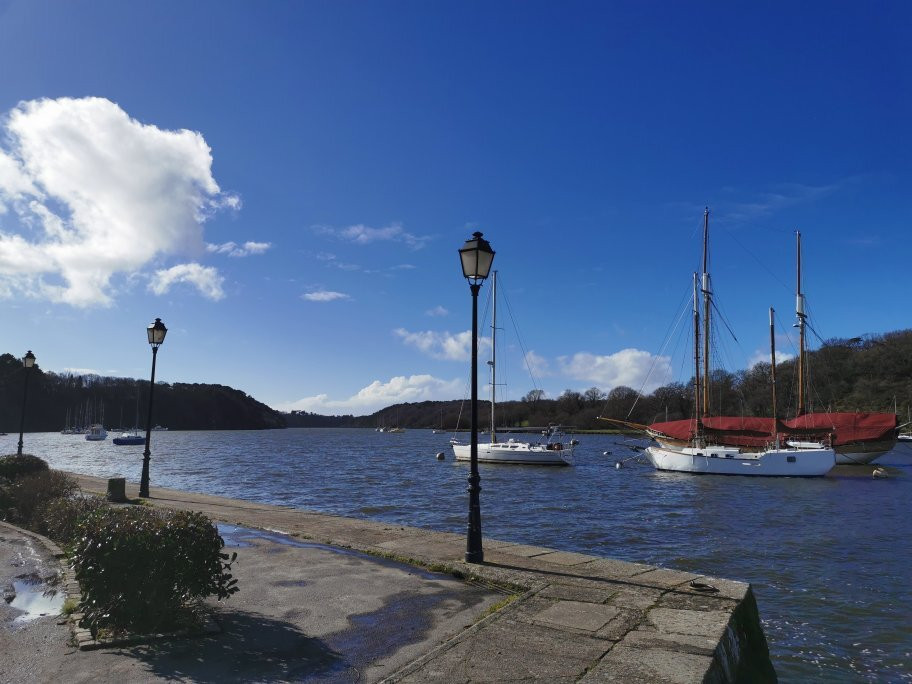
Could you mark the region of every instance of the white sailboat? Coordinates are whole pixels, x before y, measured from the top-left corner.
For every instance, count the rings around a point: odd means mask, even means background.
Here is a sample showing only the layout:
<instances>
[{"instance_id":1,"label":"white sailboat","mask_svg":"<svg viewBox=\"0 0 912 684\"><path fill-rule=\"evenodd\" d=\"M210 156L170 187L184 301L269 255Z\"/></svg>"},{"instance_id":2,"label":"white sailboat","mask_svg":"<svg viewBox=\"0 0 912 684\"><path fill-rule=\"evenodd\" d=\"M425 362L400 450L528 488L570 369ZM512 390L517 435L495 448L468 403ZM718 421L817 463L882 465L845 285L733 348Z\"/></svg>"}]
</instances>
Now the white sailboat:
<instances>
[{"instance_id":1,"label":"white sailboat","mask_svg":"<svg viewBox=\"0 0 912 684\"><path fill-rule=\"evenodd\" d=\"M102 403L100 415L100 422L94 423L94 422L85 430L85 439L88 441L102 441L107 438L108 434L103 424L104 422L104 403Z\"/></svg>"},{"instance_id":2,"label":"white sailboat","mask_svg":"<svg viewBox=\"0 0 912 684\"><path fill-rule=\"evenodd\" d=\"M118 437L113 438L113 444L120 446L127 445L139 445L145 443L145 438L140 432L138 426L139 396L137 390L136 401L136 411L135 415L134 426L131 431L124 432Z\"/></svg>"},{"instance_id":3,"label":"white sailboat","mask_svg":"<svg viewBox=\"0 0 912 684\"><path fill-rule=\"evenodd\" d=\"M687 444L674 444L658 435L652 436L659 443L645 449L646 457L657 470L678 472L735 475L810 477L824 475L835 466L835 451L818 443L806 448L781 444L779 438L780 424L777 417L775 391L775 346L773 308L770 312L771 371L773 415L770 443L762 450L744 450L738 447L715 443L704 430L700 418L695 419L694 437ZM704 367L701 395L700 342L700 311L698 295L698 275L694 274L693 310L695 381L695 412L702 405L702 415L709 415L709 366L708 362L709 316L711 305L711 289L707 263L708 209L704 213L703 270L702 279L704 342Z\"/></svg>"},{"instance_id":4,"label":"white sailboat","mask_svg":"<svg viewBox=\"0 0 912 684\"><path fill-rule=\"evenodd\" d=\"M493 271L492 282L492 359L488 363L491 370L491 443L478 443L477 448L477 459L479 463L515 464L520 465L554 465L561 466L572 465L573 448L576 443L574 439L565 444L562 440L563 434L559 426L550 426L542 432L543 439L536 442L522 442L511 438L504 442L498 442L495 426L496 384L496 317L497 271ZM456 461L471 461L471 445L458 443L451 439Z\"/></svg>"}]
</instances>

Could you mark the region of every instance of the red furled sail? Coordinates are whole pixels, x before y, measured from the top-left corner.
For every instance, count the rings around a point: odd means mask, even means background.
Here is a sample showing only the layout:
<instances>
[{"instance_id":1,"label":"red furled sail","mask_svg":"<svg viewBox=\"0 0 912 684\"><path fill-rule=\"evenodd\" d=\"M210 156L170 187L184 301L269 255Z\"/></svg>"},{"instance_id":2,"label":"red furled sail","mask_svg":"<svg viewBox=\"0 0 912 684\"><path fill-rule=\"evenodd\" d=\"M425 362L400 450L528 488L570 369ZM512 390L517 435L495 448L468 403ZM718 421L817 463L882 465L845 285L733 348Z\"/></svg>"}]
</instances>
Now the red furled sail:
<instances>
[{"instance_id":1,"label":"red furled sail","mask_svg":"<svg viewBox=\"0 0 912 684\"><path fill-rule=\"evenodd\" d=\"M832 434L832 446L887 440L895 437L898 428L897 415L890 413L841 412L837 413L809 413L793 419L779 422L778 431L780 435L787 436L805 435L816 440ZM766 417L735 417L717 416L703 418L700 422L700 431L705 437L715 440L724 445L746 447L761 447L768 443L773 435L773 419ZM652 423L649 427L649 432L675 440L690 441L695 437L697 422L692 419Z\"/></svg>"}]
</instances>

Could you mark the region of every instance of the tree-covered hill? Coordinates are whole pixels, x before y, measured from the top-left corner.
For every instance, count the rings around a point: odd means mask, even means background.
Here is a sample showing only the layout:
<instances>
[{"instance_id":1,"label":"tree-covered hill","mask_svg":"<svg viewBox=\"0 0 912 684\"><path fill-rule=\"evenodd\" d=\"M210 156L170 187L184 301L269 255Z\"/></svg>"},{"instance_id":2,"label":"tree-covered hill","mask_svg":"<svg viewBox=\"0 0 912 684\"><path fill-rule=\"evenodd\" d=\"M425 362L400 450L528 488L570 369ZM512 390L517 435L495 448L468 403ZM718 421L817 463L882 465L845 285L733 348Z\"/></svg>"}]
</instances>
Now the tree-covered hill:
<instances>
[{"instance_id":1,"label":"tree-covered hill","mask_svg":"<svg viewBox=\"0 0 912 684\"><path fill-rule=\"evenodd\" d=\"M43 371L37 364L29 374L25 431L57 431L69 426L83 426L87 423L103 421L106 427L133 427L138 413L138 425L144 428L148 411L149 381L88 375L57 374ZM176 430L198 429L260 429L286 427L281 414L240 391L223 385L156 382L152 422ZM21 359L4 353L0 358L0 430L11 433L19 431L25 372Z\"/></svg>"},{"instance_id":2,"label":"tree-covered hill","mask_svg":"<svg viewBox=\"0 0 912 684\"><path fill-rule=\"evenodd\" d=\"M902 423L907 419L912 403L912 329L848 339L831 339L808 355L809 392L807 410L812 411L892 411L895 406ZM522 401L497 402L497 427L545 426L551 423L558 423L578 429L607 429L612 425L597 419L602 416L646 424L659 420L685 418L693 415L693 379L686 384L676 383L658 388L650 394L641 396L631 387L617 387L606 394L596 387L582 392L567 390L557 399L546 399L540 390L530 391ZM369 416L323 416L298 412L285 415L288 426L362 427L397 426L408 428L468 429L469 423L468 402L455 401L407 403L391 406ZM712 370L711 395L712 413L718 415L771 416L770 364L760 363L749 369L733 372ZM796 377L797 359L777 364L777 413L783 417L794 416L797 396ZM490 404L481 400L479 410L481 427L490 427Z\"/></svg>"},{"instance_id":3,"label":"tree-covered hill","mask_svg":"<svg viewBox=\"0 0 912 684\"><path fill-rule=\"evenodd\" d=\"M218 384L156 383L153 422L174 429L257 429L289 427L383 427L469 429L469 403L459 400L396 404L368 416L326 416L304 412L280 413L238 390ZM808 411L891 411L895 407L904 423L912 408L912 329L877 335L830 340L808 355L810 385ZM630 387L617 387L607 394L595 387L583 392L568 389L555 399L546 399L540 390L532 390L521 400L497 403L497 427L541 427L555 422L578 430L611 428L597 417L602 416L647 424L657 420L685 418L693 415L693 381L668 385L641 397ZM148 400L149 380L49 373L36 366L30 373L26 431L53 431L103 418L107 427L133 427L138 399L139 425L144 426ZM764 363L736 372L713 370L711 383L712 413L719 415L770 416L770 365ZM0 431L18 432L25 369L19 359L7 353L0 356ZM795 415L797 363L794 359L777 365L778 415L786 417ZM490 427L490 403L483 399L478 408L482 428Z\"/></svg>"}]
</instances>

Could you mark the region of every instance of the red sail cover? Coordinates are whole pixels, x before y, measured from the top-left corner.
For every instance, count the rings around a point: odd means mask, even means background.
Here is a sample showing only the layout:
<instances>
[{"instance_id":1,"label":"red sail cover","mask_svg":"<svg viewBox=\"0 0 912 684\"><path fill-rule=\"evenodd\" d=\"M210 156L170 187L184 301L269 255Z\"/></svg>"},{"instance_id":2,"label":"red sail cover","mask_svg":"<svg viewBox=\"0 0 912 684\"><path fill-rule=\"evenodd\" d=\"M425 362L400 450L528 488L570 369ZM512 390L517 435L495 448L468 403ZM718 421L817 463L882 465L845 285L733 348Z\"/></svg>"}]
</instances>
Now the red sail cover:
<instances>
[{"instance_id":1,"label":"red sail cover","mask_svg":"<svg viewBox=\"0 0 912 684\"><path fill-rule=\"evenodd\" d=\"M780 421L778 431L782 437L805 435L816 440L832 434L832 446L862 442L882 441L895 438L898 425L896 415L891 413L868 413L846 412L842 413L811 413L786 421ZM704 435L729 446L760 447L769 442L773 434L773 419L760 417L734 417L716 416L701 419L702 431ZM649 426L650 430L676 440L688 441L694 437L696 422L692 419L653 423Z\"/></svg>"},{"instance_id":2,"label":"red sail cover","mask_svg":"<svg viewBox=\"0 0 912 684\"><path fill-rule=\"evenodd\" d=\"M898 426L897 415L893 413L876 413L844 412L842 413L814 413L806 414L786 422L787 426L797 431L812 430L828 430L835 434L834 446L862 442L882 441L896 438Z\"/></svg>"}]
</instances>

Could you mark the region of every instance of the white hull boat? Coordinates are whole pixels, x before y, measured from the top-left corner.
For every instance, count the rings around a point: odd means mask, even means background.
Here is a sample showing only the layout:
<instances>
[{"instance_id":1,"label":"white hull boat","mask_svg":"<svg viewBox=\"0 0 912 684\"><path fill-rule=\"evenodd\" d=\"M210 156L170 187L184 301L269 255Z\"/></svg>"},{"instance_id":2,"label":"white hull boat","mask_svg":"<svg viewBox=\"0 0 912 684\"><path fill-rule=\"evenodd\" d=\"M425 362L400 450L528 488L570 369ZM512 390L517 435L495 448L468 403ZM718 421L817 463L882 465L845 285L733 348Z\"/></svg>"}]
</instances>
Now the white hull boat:
<instances>
[{"instance_id":1,"label":"white hull boat","mask_svg":"<svg viewBox=\"0 0 912 684\"><path fill-rule=\"evenodd\" d=\"M103 441L108 437L106 429L100 424L94 424L85 432L85 439L89 441Z\"/></svg>"},{"instance_id":2,"label":"white hull boat","mask_svg":"<svg viewBox=\"0 0 912 684\"><path fill-rule=\"evenodd\" d=\"M497 297L497 271L493 271L492 284L492 308L491 343L492 357L488 364L490 368L491 378L490 384L491 390L490 442L477 444L477 459L478 463L526 465L546 465L567 466L572 465L573 448L577 442L571 439L566 445L559 440L563 434L559 426L550 426L542 432L544 440L536 442L520 442L511 438L506 441L498 441L497 436L495 412L496 402L496 369ZM456 460L470 462L471 458L471 446L451 439ZM489 433L484 430L479 430L479 435Z\"/></svg>"},{"instance_id":3,"label":"white hull boat","mask_svg":"<svg viewBox=\"0 0 912 684\"><path fill-rule=\"evenodd\" d=\"M836 462L835 453L832 448L775 448L764 451L744 453L733 447L707 445L703 447L686 447L678 449L671 449L659 446L650 446L645 451L648 459L657 470L692 473L792 477L822 477L833 468Z\"/></svg>"},{"instance_id":4,"label":"white hull boat","mask_svg":"<svg viewBox=\"0 0 912 684\"><path fill-rule=\"evenodd\" d=\"M478 443L477 453L478 463L518 464L523 465L554 465L561 466L572 465L573 441L565 448L561 442L550 441L546 443L536 443L518 442L511 439L505 442L485 443ZM454 455L457 461L470 461L470 444L453 444Z\"/></svg>"}]
</instances>

